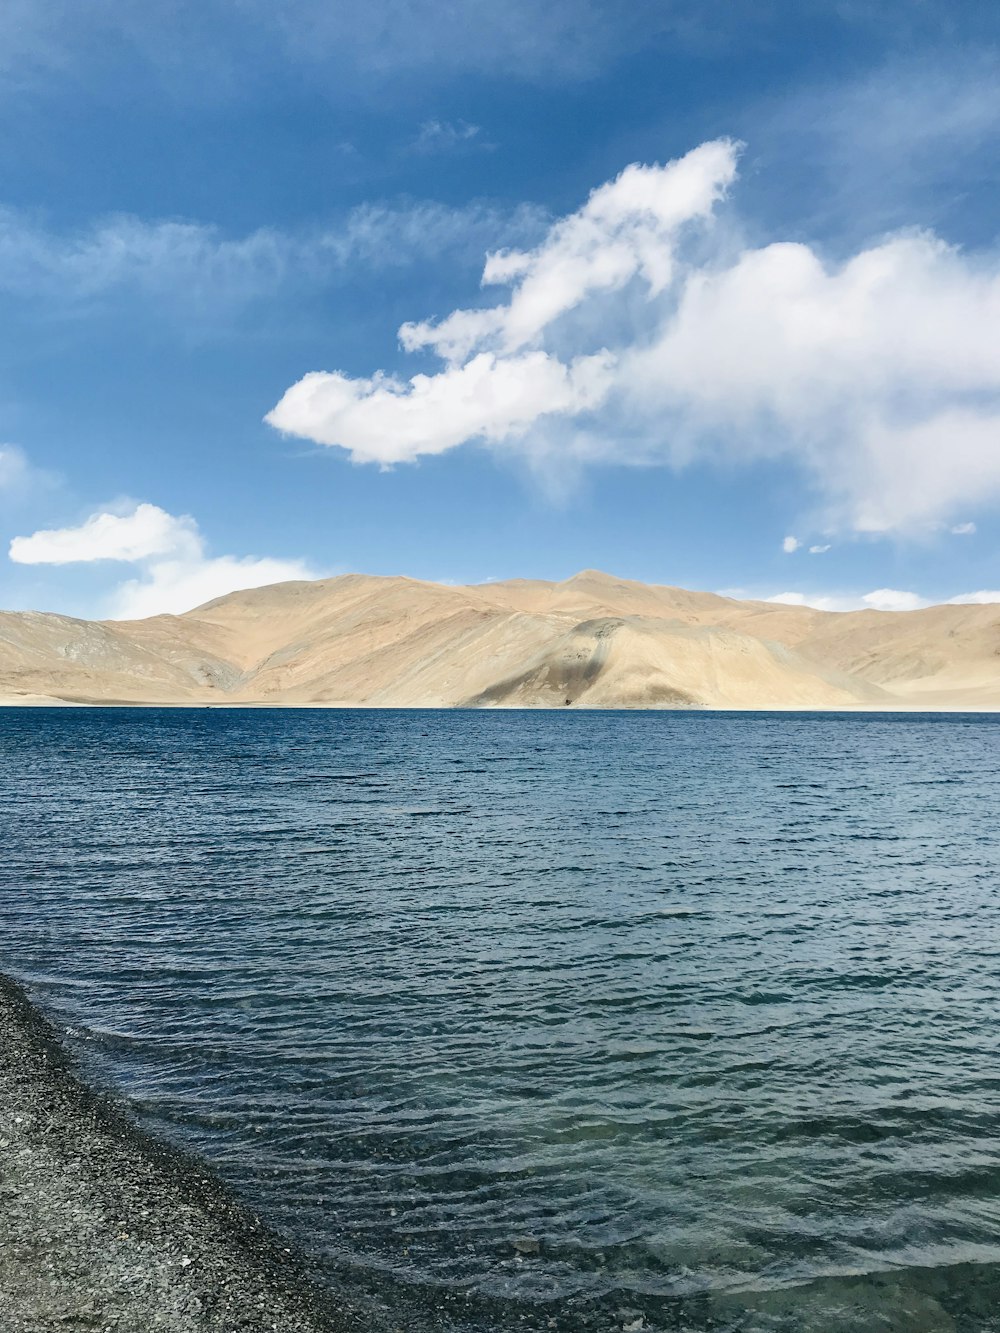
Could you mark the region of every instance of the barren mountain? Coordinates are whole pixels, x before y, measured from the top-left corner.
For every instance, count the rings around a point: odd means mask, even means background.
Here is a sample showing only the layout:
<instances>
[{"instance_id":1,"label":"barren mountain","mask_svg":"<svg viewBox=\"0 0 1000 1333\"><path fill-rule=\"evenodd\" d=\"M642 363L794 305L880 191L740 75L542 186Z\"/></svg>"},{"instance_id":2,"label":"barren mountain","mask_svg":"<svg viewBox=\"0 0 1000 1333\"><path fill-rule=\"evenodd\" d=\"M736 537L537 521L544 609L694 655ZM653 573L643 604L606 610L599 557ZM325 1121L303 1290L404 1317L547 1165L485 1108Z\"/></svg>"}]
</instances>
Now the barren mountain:
<instances>
[{"instance_id":1,"label":"barren mountain","mask_svg":"<svg viewBox=\"0 0 1000 1333\"><path fill-rule=\"evenodd\" d=\"M92 622L37 612L0 612L0 698L8 702L42 702L405 706L701 707L749 709L924 708L1000 708L1000 605L941 606L919 611L832 613L641 584L587 570L562 583L523 580L464 587L355 575L313 582L292 582L234 593L183 614L130 622Z\"/></svg>"}]
</instances>

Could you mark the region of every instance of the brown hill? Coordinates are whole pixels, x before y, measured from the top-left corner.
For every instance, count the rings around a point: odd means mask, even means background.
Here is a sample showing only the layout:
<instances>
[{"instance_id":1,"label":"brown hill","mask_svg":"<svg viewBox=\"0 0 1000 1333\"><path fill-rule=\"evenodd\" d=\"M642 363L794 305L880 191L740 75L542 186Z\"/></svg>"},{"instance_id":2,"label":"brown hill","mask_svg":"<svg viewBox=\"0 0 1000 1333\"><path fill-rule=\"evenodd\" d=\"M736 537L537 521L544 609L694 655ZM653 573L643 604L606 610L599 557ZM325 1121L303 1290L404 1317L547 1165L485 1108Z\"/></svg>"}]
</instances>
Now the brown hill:
<instances>
[{"instance_id":1,"label":"brown hill","mask_svg":"<svg viewBox=\"0 0 1000 1333\"><path fill-rule=\"evenodd\" d=\"M92 622L37 612L0 612L0 698L10 702L443 706L705 707L746 709L843 708L1000 708L1000 606L939 606L920 611L833 613L648 585L587 571L561 583L522 580L464 587L355 575L313 582L294 582L234 593L186 613L131 622Z\"/></svg>"}]
</instances>

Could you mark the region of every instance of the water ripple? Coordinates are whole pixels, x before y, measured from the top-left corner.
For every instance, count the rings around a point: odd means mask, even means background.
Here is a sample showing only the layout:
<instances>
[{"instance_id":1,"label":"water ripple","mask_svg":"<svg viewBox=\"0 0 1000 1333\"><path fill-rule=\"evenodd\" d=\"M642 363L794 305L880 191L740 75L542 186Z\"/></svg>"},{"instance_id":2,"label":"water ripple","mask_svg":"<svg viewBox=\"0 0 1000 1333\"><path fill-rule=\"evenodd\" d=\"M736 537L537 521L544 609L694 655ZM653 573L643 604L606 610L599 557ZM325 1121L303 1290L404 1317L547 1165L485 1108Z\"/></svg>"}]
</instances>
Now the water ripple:
<instances>
[{"instance_id":1,"label":"water ripple","mask_svg":"<svg viewBox=\"0 0 1000 1333\"><path fill-rule=\"evenodd\" d=\"M1000 723L991 718L136 710L2 710L0 722L5 884L0 956L63 1021L95 1077L117 1084L156 1128L210 1158L235 1187L328 1264L332 1281L353 1273L433 1295L427 1307L454 1328L622 1328L843 1333L1000 1330L1000 977L997 810L1000 806Z\"/></svg>"}]
</instances>

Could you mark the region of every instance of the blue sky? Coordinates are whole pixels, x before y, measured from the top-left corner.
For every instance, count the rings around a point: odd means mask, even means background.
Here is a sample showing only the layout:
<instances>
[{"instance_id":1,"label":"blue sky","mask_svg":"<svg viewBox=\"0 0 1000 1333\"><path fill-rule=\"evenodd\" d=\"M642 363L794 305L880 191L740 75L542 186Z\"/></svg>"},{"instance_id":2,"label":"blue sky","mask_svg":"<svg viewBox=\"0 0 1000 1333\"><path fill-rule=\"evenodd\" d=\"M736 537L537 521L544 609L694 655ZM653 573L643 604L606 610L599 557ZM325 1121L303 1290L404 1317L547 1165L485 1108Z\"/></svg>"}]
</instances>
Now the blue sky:
<instances>
[{"instance_id":1,"label":"blue sky","mask_svg":"<svg viewBox=\"0 0 1000 1333\"><path fill-rule=\"evenodd\" d=\"M171 0L7 0L0 24L0 450L0 604L93 616L179 610L237 585L355 570L461 582L520 576L562 579L587 566L645 580L843 606L901 607L980 594L1000 601L1000 499L999 10L974 3L643 3L478 3Z\"/></svg>"}]
</instances>

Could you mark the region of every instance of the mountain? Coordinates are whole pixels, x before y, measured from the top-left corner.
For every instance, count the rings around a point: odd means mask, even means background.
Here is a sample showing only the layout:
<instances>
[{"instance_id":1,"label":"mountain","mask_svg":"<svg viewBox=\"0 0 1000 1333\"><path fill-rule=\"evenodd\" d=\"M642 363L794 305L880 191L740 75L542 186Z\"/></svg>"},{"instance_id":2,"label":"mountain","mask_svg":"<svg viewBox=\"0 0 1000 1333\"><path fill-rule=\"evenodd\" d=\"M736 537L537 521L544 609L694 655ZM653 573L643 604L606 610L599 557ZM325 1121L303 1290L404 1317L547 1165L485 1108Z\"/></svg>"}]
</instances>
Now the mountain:
<instances>
[{"instance_id":1,"label":"mountain","mask_svg":"<svg viewBox=\"0 0 1000 1333\"><path fill-rule=\"evenodd\" d=\"M88 621L39 612L0 612L0 700L24 702L416 706L689 707L752 709L923 708L1000 708L1000 605L938 606L918 611L833 613L642 584L587 570L562 583L520 580L456 588L399 577L346 576L312 582L290 582L230 594L179 616L163 615L140 621Z\"/></svg>"}]
</instances>

